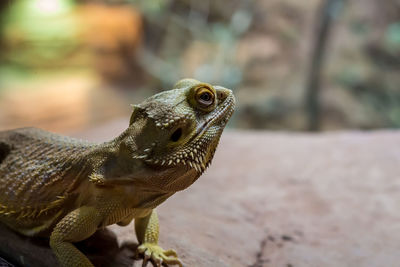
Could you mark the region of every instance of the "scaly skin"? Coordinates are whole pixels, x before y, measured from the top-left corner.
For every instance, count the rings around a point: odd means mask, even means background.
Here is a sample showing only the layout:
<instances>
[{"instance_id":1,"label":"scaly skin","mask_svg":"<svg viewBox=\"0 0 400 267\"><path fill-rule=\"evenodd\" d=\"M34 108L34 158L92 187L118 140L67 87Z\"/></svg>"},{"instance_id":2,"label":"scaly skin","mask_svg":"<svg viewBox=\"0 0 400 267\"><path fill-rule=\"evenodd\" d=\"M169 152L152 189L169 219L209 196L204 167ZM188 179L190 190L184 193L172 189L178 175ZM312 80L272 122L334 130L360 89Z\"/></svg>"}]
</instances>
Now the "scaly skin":
<instances>
[{"instance_id":1,"label":"scaly skin","mask_svg":"<svg viewBox=\"0 0 400 267\"><path fill-rule=\"evenodd\" d=\"M17 129L0 133L0 221L16 231L28 236L46 236L50 238L50 245L62 266L93 266L86 256L76 249L72 243L86 239L98 229L115 223L126 225L135 218L135 230L139 243L138 252L144 256L144 265L150 260L159 267L162 263L182 265L175 251L163 249L157 245L159 232L158 220L155 208L173 194L188 187L201 175L211 162L221 134L234 109L235 100L231 91L222 87L214 86L191 79L185 79L178 82L172 90L160 93L135 106L130 121L129 127L119 136L109 142L94 144L61 136L32 128Z\"/></svg>"}]
</instances>

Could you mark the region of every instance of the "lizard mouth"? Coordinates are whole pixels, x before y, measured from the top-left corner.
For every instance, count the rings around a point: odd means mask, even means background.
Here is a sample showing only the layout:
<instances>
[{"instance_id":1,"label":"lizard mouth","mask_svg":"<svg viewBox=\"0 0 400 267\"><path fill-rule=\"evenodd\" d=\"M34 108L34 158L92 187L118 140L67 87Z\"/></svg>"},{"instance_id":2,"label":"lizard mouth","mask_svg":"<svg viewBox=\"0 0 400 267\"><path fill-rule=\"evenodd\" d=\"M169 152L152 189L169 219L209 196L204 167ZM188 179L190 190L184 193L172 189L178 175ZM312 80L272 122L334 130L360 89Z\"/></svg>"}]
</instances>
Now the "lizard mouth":
<instances>
[{"instance_id":1,"label":"lizard mouth","mask_svg":"<svg viewBox=\"0 0 400 267\"><path fill-rule=\"evenodd\" d=\"M192 158L189 162L189 166L196 170L200 174L204 172L206 168L210 165L223 130L225 126L234 112L235 104L235 99L232 93L230 93L223 102L219 104L217 108L209 118L203 123L198 128L197 132L192 139L188 142L191 151L194 151L194 156ZM189 154L193 155L193 153Z\"/></svg>"},{"instance_id":2,"label":"lizard mouth","mask_svg":"<svg viewBox=\"0 0 400 267\"><path fill-rule=\"evenodd\" d=\"M234 111L235 103L235 99L232 93L231 92L223 102L219 104L219 106L215 112L199 127L195 136L195 138L197 138L203 135L203 133L207 131L211 126L218 125L218 124L222 127L224 127L229 120L232 115Z\"/></svg>"}]
</instances>

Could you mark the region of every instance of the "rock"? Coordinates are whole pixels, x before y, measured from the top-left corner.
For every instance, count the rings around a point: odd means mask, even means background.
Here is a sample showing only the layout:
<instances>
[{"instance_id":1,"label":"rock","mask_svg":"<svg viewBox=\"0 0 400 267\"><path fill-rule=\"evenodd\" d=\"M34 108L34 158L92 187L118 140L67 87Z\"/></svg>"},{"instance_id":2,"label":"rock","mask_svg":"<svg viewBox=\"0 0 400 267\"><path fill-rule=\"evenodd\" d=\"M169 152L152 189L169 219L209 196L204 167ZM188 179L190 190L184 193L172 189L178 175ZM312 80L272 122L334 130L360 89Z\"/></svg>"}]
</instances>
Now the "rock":
<instances>
[{"instance_id":1,"label":"rock","mask_svg":"<svg viewBox=\"0 0 400 267\"><path fill-rule=\"evenodd\" d=\"M398 210L400 202L400 185L398 177L400 170L400 131L342 132L316 134L271 132L228 131L224 133L212 166L198 181L185 191L177 193L158 208L160 223L160 243L165 248L174 248L187 266L205 267L234 266L260 267L265 266L398 266L400 259L398 248L400 241L400 216ZM132 225L121 227L115 225L78 245L99 266L132 266L136 241ZM13 252L5 258L11 261L10 255L22 255L29 266L53 265L53 256L47 247L40 246L23 237L5 236L0 228L0 250L4 248L5 241L13 246ZM96 141L107 140L121 132L127 124L125 119L76 136ZM134 266L142 266L139 259Z\"/></svg>"}]
</instances>

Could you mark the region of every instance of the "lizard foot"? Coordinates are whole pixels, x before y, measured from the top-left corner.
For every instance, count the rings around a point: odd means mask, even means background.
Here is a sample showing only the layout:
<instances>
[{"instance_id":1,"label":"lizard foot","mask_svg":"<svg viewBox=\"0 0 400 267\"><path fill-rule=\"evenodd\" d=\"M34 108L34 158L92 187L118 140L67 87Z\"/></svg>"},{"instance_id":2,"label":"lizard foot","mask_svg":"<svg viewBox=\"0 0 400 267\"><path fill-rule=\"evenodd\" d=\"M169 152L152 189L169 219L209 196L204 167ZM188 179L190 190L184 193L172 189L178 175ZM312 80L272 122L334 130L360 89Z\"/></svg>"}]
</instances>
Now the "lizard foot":
<instances>
[{"instance_id":1,"label":"lizard foot","mask_svg":"<svg viewBox=\"0 0 400 267\"><path fill-rule=\"evenodd\" d=\"M137 250L139 254L143 254L144 258L142 267L148 266L147 265L148 261L151 260L155 265L155 266L159 267L163 264L169 264L178 265L179 267L183 267L183 266L182 262L178 259L177 253L173 250L165 250L156 244L148 243L144 243L139 246Z\"/></svg>"}]
</instances>

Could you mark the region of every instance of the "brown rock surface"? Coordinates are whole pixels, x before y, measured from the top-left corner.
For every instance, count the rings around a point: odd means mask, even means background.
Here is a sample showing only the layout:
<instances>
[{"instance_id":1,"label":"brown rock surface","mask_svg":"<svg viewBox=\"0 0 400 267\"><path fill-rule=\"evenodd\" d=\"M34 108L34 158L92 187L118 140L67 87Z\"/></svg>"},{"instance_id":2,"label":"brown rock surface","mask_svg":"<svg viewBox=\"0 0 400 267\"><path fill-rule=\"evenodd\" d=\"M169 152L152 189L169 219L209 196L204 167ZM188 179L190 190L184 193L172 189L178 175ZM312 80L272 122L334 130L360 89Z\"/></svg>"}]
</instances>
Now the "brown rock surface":
<instances>
[{"instance_id":1,"label":"brown rock surface","mask_svg":"<svg viewBox=\"0 0 400 267\"><path fill-rule=\"evenodd\" d=\"M256 266L400 266L400 213L398 209L400 202L400 131L352 132L314 134L226 131L223 136L212 166L197 182L185 191L177 193L158 208L159 212L161 232L160 241L165 248L175 248L187 266ZM113 226L109 228L118 236L118 246L112 232L108 231L103 237L109 241L96 241L97 237L82 244L96 262L103 266L130 266L135 239L132 225L125 227ZM118 134L128 124L123 120L76 136L97 141L106 140ZM45 248L39 251L36 247L31 247L35 255L42 253ZM4 235L0 234L0 247L4 246ZM141 266L140 261L136 261L134 266ZM32 243L24 241L22 246Z\"/></svg>"}]
</instances>

